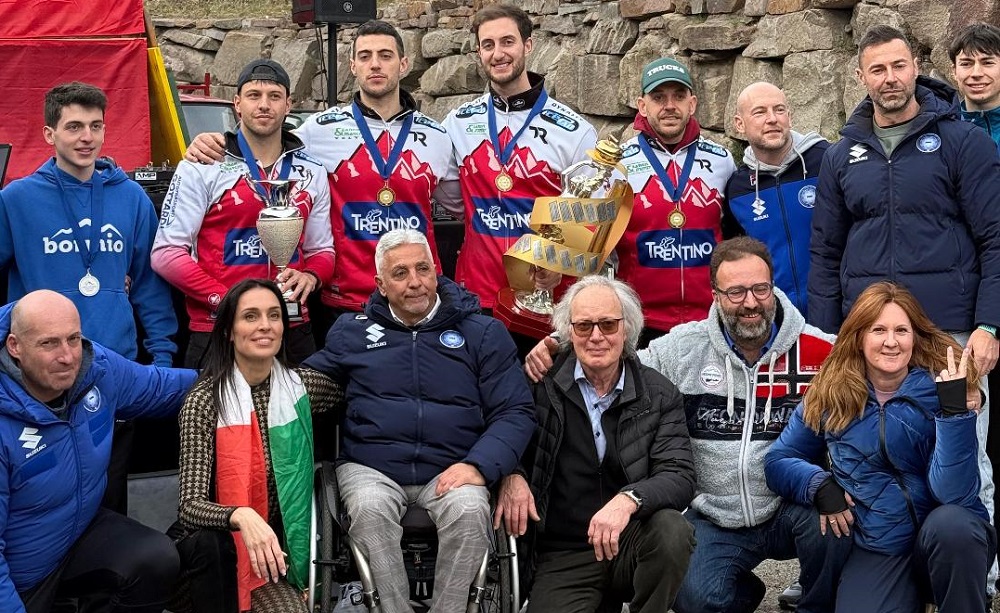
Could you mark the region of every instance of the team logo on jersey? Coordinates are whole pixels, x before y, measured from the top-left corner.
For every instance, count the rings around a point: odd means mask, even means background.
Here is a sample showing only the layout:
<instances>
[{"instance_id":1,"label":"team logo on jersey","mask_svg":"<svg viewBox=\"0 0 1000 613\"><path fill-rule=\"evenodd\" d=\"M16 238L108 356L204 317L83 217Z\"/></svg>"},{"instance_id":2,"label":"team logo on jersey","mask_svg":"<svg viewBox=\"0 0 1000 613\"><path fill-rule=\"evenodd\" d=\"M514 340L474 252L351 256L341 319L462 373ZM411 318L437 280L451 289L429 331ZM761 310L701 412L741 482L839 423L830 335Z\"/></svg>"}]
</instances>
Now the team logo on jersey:
<instances>
[{"instance_id":1,"label":"team logo on jersey","mask_svg":"<svg viewBox=\"0 0 1000 613\"><path fill-rule=\"evenodd\" d=\"M358 313L354 317L355 320L366 320L368 319L367 315Z\"/></svg>"},{"instance_id":2,"label":"team logo on jersey","mask_svg":"<svg viewBox=\"0 0 1000 613\"><path fill-rule=\"evenodd\" d=\"M462 347L465 343L465 339L463 335L457 331L453 330L447 330L442 332L439 338L440 343L447 348L456 349Z\"/></svg>"},{"instance_id":3,"label":"team logo on jersey","mask_svg":"<svg viewBox=\"0 0 1000 613\"><path fill-rule=\"evenodd\" d=\"M414 124L419 125L425 126L438 131L442 133L446 133L446 130L438 123L432 119L423 115L415 115L414 120Z\"/></svg>"},{"instance_id":4,"label":"team logo on jersey","mask_svg":"<svg viewBox=\"0 0 1000 613\"><path fill-rule=\"evenodd\" d=\"M496 199L483 199L473 198L473 202L475 215L472 220L473 228L477 233L496 237L509 238L519 237L528 230L531 212L534 202L532 198L508 198L502 200Z\"/></svg>"},{"instance_id":5,"label":"team logo on jersey","mask_svg":"<svg viewBox=\"0 0 1000 613\"><path fill-rule=\"evenodd\" d=\"M79 253L80 249L75 239L71 228L61 228L48 237L42 236L43 254L47 255L73 253ZM122 253L125 248L125 239L123 235L113 224L107 223L101 227L98 240L98 251L102 253ZM90 218L83 218L78 223L78 227L85 230L80 234L89 237L92 223ZM91 249L90 238L84 238L83 242L87 250Z\"/></svg>"},{"instance_id":6,"label":"team logo on jersey","mask_svg":"<svg viewBox=\"0 0 1000 613\"><path fill-rule=\"evenodd\" d=\"M316 122L320 125L326 125L343 121L352 118L352 115L339 109L335 109L320 115L316 118Z\"/></svg>"},{"instance_id":7,"label":"team logo on jersey","mask_svg":"<svg viewBox=\"0 0 1000 613\"><path fill-rule=\"evenodd\" d=\"M814 208L816 199L816 187L813 185L808 185L801 188L798 193L798 201L800 205L806 208Z\"/></svg>"},{"instance_id":8,"label":"team logo on jersey","mask_svg":"<svg viewBox=\"0 0 1000 613\"><path fill-rule=\"evenodd\" d=\"M98 388L96 387L91 388L84 397L82 402L84 407L88 412L93 413L97 412L101 405L101 394Z\"/></svg>"},{"instance_id":9,"label":"team logo on jersey","mask_svg":"<svg viewBox=\"0 0 1000 613\"><path fill-rule=\"evenodd\" d=\"M637 254L640 265L653 268L676 268L708 265L715 246L715 236L713 230L687 230L670 229L640 232L636 239Z\"/></svg>"},{"instance_id":10,"label":"team logo on jersey","mask_svg":"<svg viewBox=\"0 0 1000 613\"><path fill-rule=\"evenodd\" d=\"M466 134L478 136L483 136L488 134L488 128L487 124L483 123L472 123L466 125L464 130Z\"/></svg>"},{"instance_id":11,"label":"team logo on jersey","mask_svg":"<svg viewBox=\"0 0 1000 613\"><path fill-rule=\"evenodd\" d=\"M456 113L456 118L461 119L469 117L474 115L487 113L487 106L486 101L474 104L470 103L459 107Z\"/></svg>"},{"instance_id":12,"label":"team logo on jersey","mask_svg":"<svg viewBox=\"0 0 1000 613\"><path fill-rule=\"evenodd\" d=\"M866 146L859 143L852 146L849 150L849 156L848 164L852 164L863 161L867 161L869 159L867 154L868 150Z\"/></svg>"},{"instance_id":13,"label":"team logo on jersey","mask_svg":"<svg viewBox=\"0 0 1000 613\"><path fill-rule=\"evenodd\" d=\"M427 221L419 206L411 203L406 203L397 201L390 207L385 207L369 202L346 202L342 210L342 216L347 239L359 241L376 241L387 232L398 229L414 229L426 234L427 230Z\"/></svg>"},{"instance_id":14,"label":"team logo on jersey","mask_svg":"<svg viewBox=\"0 0 1000 613\"><path fill-rule=\"evenodd\" d=\"M353 140L361 138L361 132L357 127L349 126L339 126L333 129L331 133L334 139L341 140Z\"/></svg>"},{"instance_id":15,"label":"team logo on jersey","mask_svg":"<svg viewBox=\"0 0 1000 613\"><path fill-rule=\"evenodd\" d=\"M699 140L697 146L699 150L711 153L721 157L727 157L728 152L725 148L713 142L705 140Z\"/></svg>"},{"instance_id":16,"label":"team logo on jersey","mask_svg":"<svg viewBox=\"0 0 1000 613\"><path fill-rule=\"evenodd\" d=\"M268 265L269 260L264 250L259 236L256 227L249 228L234 228L227 231L224 246L223 262L227 266ZM297 249L290 262L295 263L299 260L299 254Z\"/></svg>"},{"instance_id":17,"label":"team logo on jersey","mask_svg":"<svg viewBox=\"0 0 1000 613\"><path fill-rule=\"evenodd\" d=\"M751 208L754 215L753 221L760 221L764 220L768 218L766 211L765 201L757 197L751 204Z\"/></svg>"},{"instance_id":18,"label":"team logo on jersey","mask_svg":"<svg viewBox=\"0 0 1000 613\"><path fill-rule=\"evenodd\" d=\"M624 159L640 154L641 150L638 144L634 143L625 147L622 152L622 158Z\"/></svg>"},{"instance_id":19,"label":"team logo on jersey","mask_svg":"<svg viewBox=\"0 0 1000 613\"><path fill-rule=\"evenodd\" d=\"M934 133L927 133L918 137L916 144L918 150L924 153L931 153L938 150L941 145L941 140L940 136Z\"/></svg>"},{"instance_id":20,"label":"team logo on jersey","mask_svg":"<svg viewBox=\"0 0 1000 613\"><path fill-rule=\"evenodd\" d=\"M575 119L553 109L548 108L541 111L539 115L542 119L558 126L569 132L575 132L579 127L579 122Z\"/></svg>"},{"instance_id":21,"label":"team logo on jersey","mask_svg":"<svg viewBox=\"0 0 1000 613\"><path fill-rule=\"evenodd\" d=\"M175 174L170 183L161 206L161 213L159 221L159 226L165 228L171 225L175 219L174 208L177 194L183 180L183 175L179 174Z\"/></svg>"},{"instance_id":22,"label":"team logo on jersey","mask_svg":"<svg viewBox=\"0 0 1000 613\"><path fill-rule=\"evenodd\" d=\"M376 323L373 323L365 329L366 335L366 339L371 342L365 346L367 350L369 349L387 346L387 341L382 340L385 336L384 327Z\"/></svg>"},{"instance_id":23,"label":"team logo on jersey","mask_svg":"<svg viewBox=\"0 0 1000 613\"><path fill-rule=\"evenodd\" d=\"M706 366L701 370L700 379L702 386L709 390L719 388L725 380L725 376L724 372L719 365L713 363Z\"/></svg>"}]
</instances>

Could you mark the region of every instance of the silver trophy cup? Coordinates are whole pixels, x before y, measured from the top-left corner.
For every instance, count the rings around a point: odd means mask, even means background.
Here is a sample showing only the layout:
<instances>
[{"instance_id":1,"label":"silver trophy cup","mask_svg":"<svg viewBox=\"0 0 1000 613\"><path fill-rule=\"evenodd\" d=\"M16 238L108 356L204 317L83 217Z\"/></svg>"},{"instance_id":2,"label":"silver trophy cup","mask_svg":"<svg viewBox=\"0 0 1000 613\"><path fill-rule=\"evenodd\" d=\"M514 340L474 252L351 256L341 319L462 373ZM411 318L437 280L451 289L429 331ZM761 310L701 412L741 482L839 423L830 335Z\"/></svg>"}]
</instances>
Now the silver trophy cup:
<instances>
[{"instance_id":1,"label":"silver trophy cup","mask_svg":"<svg viewBox=\"0 0 1000 613\"><path fill-rule=\"evenodd\" d=\"M256 224L262 248L278 270L278 277L285 270L297 250L304 225L304 220L299 210L290 203L290 195L298 181L294 179L280 180L258 180L248 179L257 190L259 195L262 192L267 195L265 208L260 211ZM287 311L291 321L303 321L299 302L288 299L291 294L291 290L284 293Z\"/></svg>"}]
</instances>

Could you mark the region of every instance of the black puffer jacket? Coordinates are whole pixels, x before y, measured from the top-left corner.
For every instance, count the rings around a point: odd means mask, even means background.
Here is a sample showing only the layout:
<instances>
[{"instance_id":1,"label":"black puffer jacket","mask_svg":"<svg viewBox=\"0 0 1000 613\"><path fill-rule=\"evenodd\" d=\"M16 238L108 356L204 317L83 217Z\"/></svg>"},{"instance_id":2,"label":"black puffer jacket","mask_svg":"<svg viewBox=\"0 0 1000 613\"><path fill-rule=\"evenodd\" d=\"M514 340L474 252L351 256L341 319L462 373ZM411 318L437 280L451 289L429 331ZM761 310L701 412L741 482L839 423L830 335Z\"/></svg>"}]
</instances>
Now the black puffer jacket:
<instances>
[{"instance_id":1,"label":"black puffer jacket","mask_svg":"<svg viewBox=\"0 0 1000 613\"><path fill-rule=\"evenodd\" d=\"M681 394L664 376L632 358L625 360L626 375L624 389L610 410L620 407L617 440L620 464L630 483L622 490L634 490L644 502L636 517L643 519L662 509L685 510L694 495L695 473ZM555 462L563 438L567 405L572 402L586 411L578 386L574 378L575 356L571 350L558 356L548 376L534 388L538 426L521 463L535 500L540 519L537 529L544 531L549 500L548 493L555 470Z\"/></svg>"}]
</instances>

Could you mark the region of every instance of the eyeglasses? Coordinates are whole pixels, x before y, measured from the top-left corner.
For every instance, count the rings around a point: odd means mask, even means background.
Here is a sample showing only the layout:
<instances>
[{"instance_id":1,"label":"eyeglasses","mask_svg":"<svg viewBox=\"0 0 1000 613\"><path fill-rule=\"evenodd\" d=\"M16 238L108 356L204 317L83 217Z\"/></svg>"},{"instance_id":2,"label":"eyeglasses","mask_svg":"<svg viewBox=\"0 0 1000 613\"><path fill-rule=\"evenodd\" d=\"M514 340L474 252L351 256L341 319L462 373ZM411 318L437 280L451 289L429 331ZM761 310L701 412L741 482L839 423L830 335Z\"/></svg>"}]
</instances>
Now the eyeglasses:
<instances>
[{"instance_id":1,"label":"eyeglasses","mask_svg":"<svg viewBox=\"0 0 1000 613\"><path fill-rule=\"evenodd\" d=\"M585 321L571 322L574 331L578 336L585 337L589 337L592 333L596 325L602 335L610 335L616 333L619 329L620 323L624 318L616 318L614 319L604 319L597 321Z\"/></svg>"},{"instance_id":2,"label":"eyeglasses","mask_svg":"<svg viewBox=\"0 0 1000 613\"><path fill-rule=\"evenodd\" d=\"M733 303L744 303L748 292L752 292L756 300L765 300L772 295L773 284L769 283L757 283L750 287L736 286L724 290L717 287L713 289L718 293L724 295Z\"/></svg>"}]
</instances>

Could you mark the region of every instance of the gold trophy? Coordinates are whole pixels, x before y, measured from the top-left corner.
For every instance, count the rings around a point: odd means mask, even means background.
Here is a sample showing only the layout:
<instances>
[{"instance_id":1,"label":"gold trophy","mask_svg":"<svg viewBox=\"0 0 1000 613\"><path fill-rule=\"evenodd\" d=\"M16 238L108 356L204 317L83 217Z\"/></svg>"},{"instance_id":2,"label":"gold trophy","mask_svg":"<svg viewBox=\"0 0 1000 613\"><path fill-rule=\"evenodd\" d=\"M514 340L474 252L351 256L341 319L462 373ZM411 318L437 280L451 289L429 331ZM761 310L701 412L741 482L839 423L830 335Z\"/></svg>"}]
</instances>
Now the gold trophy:
<instances>
[{"instance_id":1,"label":"gold trophy","mask_svg":"<svg viewBox=\"0 0 1000 613\"><path fill-rule=\"evenodd\" d=\"M631 215L633 193L625 177L612 180L615 169L627 178L627 172L621 164L622 150L615 138L609 137L598 142L595 148L587 151L588 158L565 169L562 174L562 193L556 197L540 197L535 200L529 226L534 233L523 234L504 254L503 259L510 286L499 291L494 313L511 331L541 339L551 331L550 318L553 306L552 291L534 289L534 274L536 267L575 277L601 272L608 257L624 233ZM592 197L601 190L605 195L601 197Z\"/></svg>"},{"instance_id":2,"label":"gold trophy","mask_svg":"<svg viewBox=\"0 0 1000 613\"><path fill-rule=\"evenodd\" d=\"M290 201L291 192L299 181L295 179L277 180L253 180L248 177L258 194L266 194L266 206L259 213L256 225L262 248L278 270L278 277L285 270L297 250L304 225L304 221L300 212ZM290 300L291 290L284 292L286 308L291 321L303 321L299 302ZM278 281L279 288L283 285Z\"/></svg>"}]
</instances>

